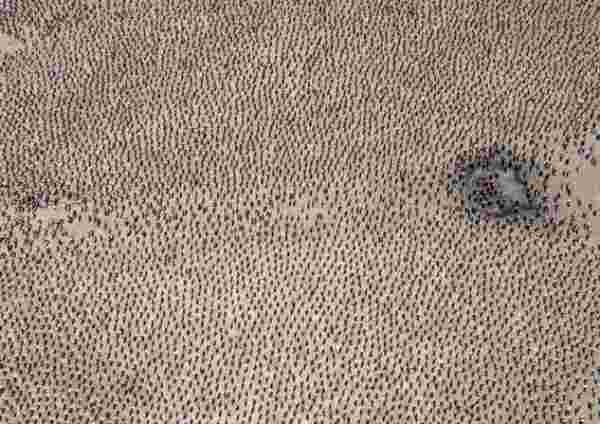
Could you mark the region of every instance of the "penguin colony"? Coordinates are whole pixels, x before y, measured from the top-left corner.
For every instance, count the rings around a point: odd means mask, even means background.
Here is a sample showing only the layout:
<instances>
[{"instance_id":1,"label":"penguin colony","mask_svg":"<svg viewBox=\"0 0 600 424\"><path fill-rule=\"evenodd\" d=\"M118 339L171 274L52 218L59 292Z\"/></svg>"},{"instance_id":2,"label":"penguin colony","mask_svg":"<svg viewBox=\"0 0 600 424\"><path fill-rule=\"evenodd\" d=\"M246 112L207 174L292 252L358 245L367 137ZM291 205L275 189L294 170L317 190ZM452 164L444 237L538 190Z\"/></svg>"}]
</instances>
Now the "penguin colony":
<instances>
[{"instance_id":1,"label":"penguin colony","mask_svg":"<svg viewBox=\"0 0 600 424\"><path fill-rule=\"evenodd\" d=\"M97 2L42 2L33 10L24 1L0 17L0 32L23 47L1 56L0 71L3 80L0 134L0 422L87 423L526 423L591 422L599 391L590 381L590 369L599 366L598 201L578 182L597 172L600 95L597 74L600 16L597 2L452 2L200 2L183 0L175 2L127 2L124 8Z\"/></svg>"}]
</instances>

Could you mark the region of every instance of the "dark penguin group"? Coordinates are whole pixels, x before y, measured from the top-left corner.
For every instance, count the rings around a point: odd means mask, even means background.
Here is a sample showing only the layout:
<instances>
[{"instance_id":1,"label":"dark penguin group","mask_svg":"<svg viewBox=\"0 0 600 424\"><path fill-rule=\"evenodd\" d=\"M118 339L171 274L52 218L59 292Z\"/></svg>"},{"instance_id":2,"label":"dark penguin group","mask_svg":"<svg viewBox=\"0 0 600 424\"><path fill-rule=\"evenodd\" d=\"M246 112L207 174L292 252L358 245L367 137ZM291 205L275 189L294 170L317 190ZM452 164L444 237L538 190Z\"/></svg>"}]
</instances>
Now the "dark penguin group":
<instances>
[{"instance_id":1,"label":"dark penguin group","mask_svg":"<svg viewBox=\"0 0 600 424\"><path fill-rule=\"evenodd\" d=\"M532 160L528 161L516 159L509 145L493 145L483 147L478 155L470 160L457 160L450 164L448 190L461 192L464 197L465 218L468 223L534 224L542 224L551 222L552 212L548 202L555 199L548 199L543 193L530 190L527 182L529 177L543 176L544 166L543 162Z\"/></svg>"}]
</instances>

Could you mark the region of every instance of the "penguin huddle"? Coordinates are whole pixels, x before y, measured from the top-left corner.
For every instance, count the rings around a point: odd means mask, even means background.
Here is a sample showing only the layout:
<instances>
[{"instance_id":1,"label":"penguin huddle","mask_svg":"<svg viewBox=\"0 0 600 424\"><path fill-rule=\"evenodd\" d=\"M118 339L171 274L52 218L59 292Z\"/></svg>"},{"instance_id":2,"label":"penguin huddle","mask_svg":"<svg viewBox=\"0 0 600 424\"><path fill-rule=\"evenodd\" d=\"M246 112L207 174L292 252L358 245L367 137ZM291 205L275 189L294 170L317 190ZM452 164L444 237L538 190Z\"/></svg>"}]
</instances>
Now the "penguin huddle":
<instances>
[{"instance_id":1,"label":"penguin huddle","mask_svg":"<svg viewBox=\"0 0 600 424\"><path fill-rule=\"evenodd\" d=\"M458 161L452 164L447 188L451 191L457 191L463 194L464 198L465 220L469 223L532 224L540 224L547 223L547 214L545 208L545 198L543 193L530 191L527 184L528 177L543 175L544 166L542 162L532 160L528 161L515 159L510 146L502 145L485 146L476 158L468 161Z\"/></svg>"}]
</instances>

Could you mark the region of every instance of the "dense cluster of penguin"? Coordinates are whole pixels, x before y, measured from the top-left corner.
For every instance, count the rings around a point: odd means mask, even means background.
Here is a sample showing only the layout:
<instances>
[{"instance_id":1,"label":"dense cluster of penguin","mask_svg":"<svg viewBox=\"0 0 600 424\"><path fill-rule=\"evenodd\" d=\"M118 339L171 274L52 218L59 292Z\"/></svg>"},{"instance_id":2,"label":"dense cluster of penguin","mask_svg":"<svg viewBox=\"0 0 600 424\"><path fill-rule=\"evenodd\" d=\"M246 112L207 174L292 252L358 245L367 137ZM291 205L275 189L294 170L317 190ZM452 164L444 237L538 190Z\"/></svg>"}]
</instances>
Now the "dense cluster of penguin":
<instances>
[{"instance_id":1,"label":"dense cluster of penguin","mask_svg":"<svg viewBox=\"0 0 600 424\"><path fill-rule=\"evenodd\" d=\"M600 129L600 100L596 80L597 13L593 2L564 2L547 8L539 2L357 2L207 2L173 2L83 3L41 2L36 10L19 1L15 13L0 16L0 31L23 42L24 48L0 59L0 73L4 80L0 121L0 423L163 423L184 424L251 423L530 423L591 422L598 391L590 382L590 367L598 367L598 245L592 226L599 205L570 180L575 176L595 172Z\"/></svg>"},{"instance_id":2,"label":"dense cluster of penguin","mask_svg":"<svg viewBox=\"0 0 600 424\"><path fill-rule=\"evenodd\" d=\"M544 168L543 163L534 161L520 161L513 158L510 146L501 145L483 146L486 151L474 160L463 163L449 178L449 189L460 191L464 196L465 213L466 221L472 223L479 223L483 221L510 224L542 224L548 222L548 213L543 210L546 205L543 192L532 193L528 186L528 179L532 176L543 176Z\"/></svg>"}]
</instances>

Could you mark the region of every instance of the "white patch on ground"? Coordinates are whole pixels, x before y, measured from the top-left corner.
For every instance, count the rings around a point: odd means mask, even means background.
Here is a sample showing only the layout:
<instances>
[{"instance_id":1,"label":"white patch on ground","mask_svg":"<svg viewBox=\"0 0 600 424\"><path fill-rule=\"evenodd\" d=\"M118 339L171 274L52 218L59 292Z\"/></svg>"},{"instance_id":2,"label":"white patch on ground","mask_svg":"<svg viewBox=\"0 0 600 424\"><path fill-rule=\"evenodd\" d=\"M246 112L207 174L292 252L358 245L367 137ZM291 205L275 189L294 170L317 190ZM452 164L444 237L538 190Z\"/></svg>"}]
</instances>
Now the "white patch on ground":
<instances>
[{"instance_id":1,"label":"white patch on ground","mask_svg":"<svg viewBox=\"0 0 600 424\"><path fill-rule=\"evenodd\" d=\"M25 47L25 44L16 39L5 34L0 33L0 56L9 55L14 54Z\"/></svg>"},{"instance_id":2,"label":"white patch on ground","mask_svg":"<svg viewBox=\"0 0 600 424\"><path fill-rule=\"evenodd\" d=\"M12 55L23 49L26 45L16 39L5 34L0 33L0 60L2 60L4 56L8 55ZM8 80L6 75L0 74L0 91L4 92L7 88Z\"/></svg>"},{"instance_id":3,"label":"white patch on ground","mask_svg":"<svg viewBox=\"0 0 600 424\"><path fill-rule=\"evenodd\" d=\"M593 167L587 160L582 167L578 175L575 175L573 179L573 194L575 198L579 198L583 203L583 208L587 209L587 204L591 203L594 209L600 209L600 166ZM600 242L600 216L594 216L588 213L586 220L591 225L592 237L595 242ZM594 155L599 160L598 153ZM578 220L584 220L580 216Z\"/></svg>"}]
</instances>

